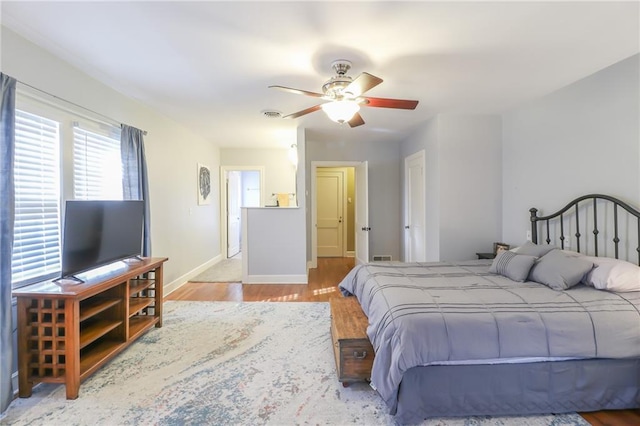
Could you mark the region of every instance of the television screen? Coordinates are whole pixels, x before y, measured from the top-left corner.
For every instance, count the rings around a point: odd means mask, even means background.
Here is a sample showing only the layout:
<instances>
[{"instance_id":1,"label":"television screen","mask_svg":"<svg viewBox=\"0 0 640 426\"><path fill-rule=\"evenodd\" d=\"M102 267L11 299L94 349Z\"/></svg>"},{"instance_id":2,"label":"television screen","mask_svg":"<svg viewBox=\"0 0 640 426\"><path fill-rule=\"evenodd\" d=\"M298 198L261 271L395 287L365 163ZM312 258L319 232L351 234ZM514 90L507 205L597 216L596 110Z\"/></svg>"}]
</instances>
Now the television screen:
<instances>
[{"instance_id":1,"label":"television screen","mask_svg":"<svg viewBox=\"0 0 640 426\"><path fill-rule=\"evenodd\" d=\"M62 250L62 277L67 277L96 267L141 254L143 226L143 201L92 201L70 200L66 202Z\"/></svg>"}]
</instances>

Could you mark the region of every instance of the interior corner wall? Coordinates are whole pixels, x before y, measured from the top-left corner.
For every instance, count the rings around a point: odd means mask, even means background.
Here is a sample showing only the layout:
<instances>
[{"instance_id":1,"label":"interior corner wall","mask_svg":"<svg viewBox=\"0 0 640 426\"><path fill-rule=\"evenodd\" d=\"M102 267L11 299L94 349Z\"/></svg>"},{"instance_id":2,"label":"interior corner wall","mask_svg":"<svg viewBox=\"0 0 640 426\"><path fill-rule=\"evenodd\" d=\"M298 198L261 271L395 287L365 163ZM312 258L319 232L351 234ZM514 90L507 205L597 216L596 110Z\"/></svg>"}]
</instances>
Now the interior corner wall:
<instances>
[{"instance_id":1,"label":"interior corner wall","mask_svg":"<svg viewBox=\"0 0 640 426\"><path fill-rule=\"evenodd\" d=\"M589 193L602 193L618 197L636 206L640 205L640 55L636 54L544 97L503 114L503 161L504 167L503 190L503 239L509 244L522 244L530 227L529 209L536 206L542 214L549 214L565 206L570 200Z\"/></svg>"},{"instance_id":2,"label":"interior corner wall","mask_svg":"<svg viewBox=\"0 0 640 426\"><path fill-rule=\"evenodd\" d=\"M305 163L308 173L305 180L305 194L311 194L311 161L338 161L353 162L368 161L369 217L369 225L371 229L369 237L369 250L370 258L374 255L391 255L394 260L400 259L401 204L400 187L400 145L386 141L375 142L371 141L356 142L347 140L328 142L313 141L313 135L306 135L306 152ZM310 200L307 200L307 261L311 260L311 235Z\"/></svg>"},{"instance_id":3,"label":"interior corner wall","mask_svg":"<svg viewBox=\"0 0 640 426\"><path fill-rule=\"evenodd\" d=\"M1 57L2 71L22 82L113 119L146 130L145 145L150 184L151 225L152 255L169 258L164 270L165 285L174 282L183 283L195 269L220 255L219 202L219 173L212 173L212 187L211 204L199 206L197 202L197 164L201 163L210 166L212 172L219 169L219 150L215 145L145 105L110 88L28 41L5 27L1 27Z\"/></svg>"},{"instance_id":4,"label":"interior corner wall","mask_svg":"<svg viewBox=\"0 0 640 426\"><path fill-rule=\"evenodd\" d=\"M426 159L426 200L425 224L427 237L426 248L427 261L467 260L475 258L475 252L491 251L492 243L500 239L502 194L501 118L496 115L460 115L440 114L427 122L402 143L402 159L424 148Z\"/></svg>"}]
</instances>

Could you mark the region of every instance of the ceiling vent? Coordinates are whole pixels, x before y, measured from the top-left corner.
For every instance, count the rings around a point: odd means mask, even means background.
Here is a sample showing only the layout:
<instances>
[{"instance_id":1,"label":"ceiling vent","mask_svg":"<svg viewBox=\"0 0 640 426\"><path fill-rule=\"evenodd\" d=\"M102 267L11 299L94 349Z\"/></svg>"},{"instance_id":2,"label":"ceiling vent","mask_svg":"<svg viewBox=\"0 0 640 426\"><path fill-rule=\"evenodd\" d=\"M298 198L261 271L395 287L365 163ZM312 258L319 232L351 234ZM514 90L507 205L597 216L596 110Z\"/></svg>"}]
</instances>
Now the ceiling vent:
<instances>
[{"instance_id":1,"label":"ceiling vent","mask_svg":"<svg viewBox=\"0 0 640 426\"><path fill-rule=\"evenodd\" d=\"M281 112L274 110L265 110L261 112L265 117L270 118L279 118L282 116Z\"/></svg>"}]
</instances>

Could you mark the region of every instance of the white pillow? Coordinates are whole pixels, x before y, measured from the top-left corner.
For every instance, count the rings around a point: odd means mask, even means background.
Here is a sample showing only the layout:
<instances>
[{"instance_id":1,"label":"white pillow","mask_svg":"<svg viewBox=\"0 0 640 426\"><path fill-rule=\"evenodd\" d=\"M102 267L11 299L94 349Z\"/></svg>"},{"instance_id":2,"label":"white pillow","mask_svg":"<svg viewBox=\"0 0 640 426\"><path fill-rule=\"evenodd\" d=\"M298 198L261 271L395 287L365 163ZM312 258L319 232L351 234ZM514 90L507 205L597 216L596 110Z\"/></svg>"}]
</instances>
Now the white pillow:
<instances>
[{"instance_id":1,"label":"white pillow","mask_svg":"<svg viewBox=\"0 0 640 426\"><path fill-rule=\"evenodd\" d=\"M585 277L583 282L598 289L620 292L640 291L640 267L629 262L617 259L602 257L586 257L593 262L595 266Z\"/></svg>"}]
</instances>

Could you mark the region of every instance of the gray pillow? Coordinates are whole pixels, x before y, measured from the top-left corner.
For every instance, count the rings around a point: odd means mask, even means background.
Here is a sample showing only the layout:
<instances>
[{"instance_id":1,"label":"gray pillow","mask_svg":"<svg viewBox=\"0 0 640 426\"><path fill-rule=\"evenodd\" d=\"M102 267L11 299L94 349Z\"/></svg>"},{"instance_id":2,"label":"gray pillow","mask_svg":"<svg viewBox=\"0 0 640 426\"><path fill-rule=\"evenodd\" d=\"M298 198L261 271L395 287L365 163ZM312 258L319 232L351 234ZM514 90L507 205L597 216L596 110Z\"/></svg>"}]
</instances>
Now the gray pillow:
<instances>
[{"instance_id":1,"label":"gray pillow","mask_svg":"<svg viewBox=\"0 0 640 426\"><path fill-rule=\"evenodd\" d=\"M531 241L527 241L518 249L517 253L520 254L529 255L537 257L541 257L545 255L551 251L558 248L554 245L546 244L535 244Z\"/></svg>"},{"instance_id":2,"label":"gray pillow","mask_svg":"<svg viewBox=\"0 0 640 426\"><path fill-rule=\"evenodd\" d=\"M537 257L527 255L523 255L509 251L501 251L495 258L489 270L489 272L498 274L506 277L514 281L522 282L525 281Z\"/></svg>"},{"instance_id":3,"label":"gray pillow","mask_svg":"<svg viewBox=\"0 0 640 426\"><path fill-rule=\"evenodd\" d=\"M578 257L570 255L560 250L553 250L548 253L536 261L529 274L529 280L537 282L546 285L555 290L565 290L578 284L583 278L593 267L593 263L583 257Z\"/></svg>"}]
</instances>

